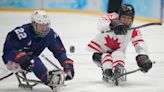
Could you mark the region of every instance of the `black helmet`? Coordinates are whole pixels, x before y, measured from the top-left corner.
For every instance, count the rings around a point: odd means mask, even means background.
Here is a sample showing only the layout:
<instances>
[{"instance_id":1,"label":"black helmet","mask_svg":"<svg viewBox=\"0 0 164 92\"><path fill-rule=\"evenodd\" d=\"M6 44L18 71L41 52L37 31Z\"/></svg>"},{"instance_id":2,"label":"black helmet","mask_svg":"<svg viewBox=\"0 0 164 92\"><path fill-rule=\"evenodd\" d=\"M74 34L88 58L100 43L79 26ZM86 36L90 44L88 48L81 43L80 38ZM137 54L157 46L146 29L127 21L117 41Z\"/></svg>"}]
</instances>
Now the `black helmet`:
<instances>
[{"instance_id":1,"label":"black helmet","mask_svg":"<svg viewBox=\"0 0 164 92\"><path fill-rule=\"evenodd\" d=\"M130 16L130 17L134 18L135 13L134 8L132 5L128 4L123 4L119 9L118 14L120 15L118 16L125 15Z\"/></svg>"}]
</instances>

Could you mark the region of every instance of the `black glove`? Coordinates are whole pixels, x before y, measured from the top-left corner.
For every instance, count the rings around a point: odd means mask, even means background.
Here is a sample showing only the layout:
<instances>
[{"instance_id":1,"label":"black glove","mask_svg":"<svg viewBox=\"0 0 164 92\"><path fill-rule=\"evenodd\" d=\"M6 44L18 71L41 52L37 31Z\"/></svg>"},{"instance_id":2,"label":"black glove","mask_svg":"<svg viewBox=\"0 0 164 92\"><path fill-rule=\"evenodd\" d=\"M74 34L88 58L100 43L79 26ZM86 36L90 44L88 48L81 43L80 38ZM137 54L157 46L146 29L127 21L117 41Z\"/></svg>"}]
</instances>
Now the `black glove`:
<instances>
[{"instance_id":1,"label":"black glove","mask_svg":"<svg viewBox=\"0 0 164 92\"><path fill-rule=\"evenodd\" d=\"M128 31L129 26L128 26L123 23L118 23L112 22L110 25L111 30L113 30L116 35L126 35L127 33L127 29Z\"/></svg>"},{"instance_id":2,"label":"black glove","mask_svg":"<svg viewBox=\"0 0 164 92\"><path fill-rule=\"evenodd\" d=\"M74 75L74 71L73 62L71 59L69 59L65 61L63 65L65 73L67 74L66 77L65 81L66 80L70 80L73 79Z\"/></svg>"},{"instance_id":3,"label":"black glove","mask_svg":"<svg viewBox=\"0 0 164 92\"><path fill-rule=\"evenodd\" d=\"M152 63L150 59L149 59L147 55L139 54L141 55L136 56L136 60L138 65L141 69L142 72L148 72L148 70L152 68Z\"/></svg>"},{"instance_id":4,"label":"black glove","mask_svg":"<svg viewBox=\"0 0 164 92\"><path fill-rule=\"evenodd\" d=\"M92 59L94 63L96 63L100 68L102 66L101 63L102 56L101 58L102 54L103 53L93 53Z\"/></svg>"},{"instance_id":5,"label":"black glove","mask_svg":"<svg viewBox=\"0 0 164 92\"><path fill-rule=\"evenodd\" d=\"M92 61L99 62L97 63L101 62L102 56L101 58L102 54L103 53L93 53L92 59L94 60Z\"/></svg>"},{"instance_id":6,"label":"black glove","mask_svg":"<svg viewBox=\"0 0 164 92\"><path fill-rule=\"evenodd\" d=\"M19 64L21 67L21 69L28 71L32 71L30 69L32 65L32 63L30 61L30 57L24 52L19 52L16 54L15 61L15 62Z\"/></svg>"}]
</instances>

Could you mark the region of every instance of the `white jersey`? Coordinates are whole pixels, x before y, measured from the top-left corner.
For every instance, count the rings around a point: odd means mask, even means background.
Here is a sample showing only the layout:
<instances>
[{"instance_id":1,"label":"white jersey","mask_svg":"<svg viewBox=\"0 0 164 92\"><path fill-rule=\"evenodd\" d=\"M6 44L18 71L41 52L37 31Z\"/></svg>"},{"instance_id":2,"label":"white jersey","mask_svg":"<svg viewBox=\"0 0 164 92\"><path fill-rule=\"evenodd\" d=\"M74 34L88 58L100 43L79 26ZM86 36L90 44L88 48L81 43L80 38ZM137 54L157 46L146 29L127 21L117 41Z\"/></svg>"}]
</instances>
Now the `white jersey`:
<instances>
[{"instance_id":1,"label":"white jersey","mask_svg":"<svg viewBox=\"0 0 164 92\"><path fill-rule=\"evenodd\" d=\"M135 49L138 54L148 54L146 45L145 44L143 38L142 40L142 36L140 30L137 29L129 30L126 35L116 35L113 31L109 32L105 32L105 31L109 31L110 29L109 24L110 26L111 20L116 19L118 18L118 14L116 13L110 13L112 14L107 14L99 19L98 27L101 33L98 33L95 38L91 40L87 47L88 50L92 52L101 53L112 52L116 51L120 51L124 53L125 53L127 45L130 43L128 42L132 42L133 46L134 44ZM103 32L105 33L102 33Z\"/></svg>"}]
</instances>

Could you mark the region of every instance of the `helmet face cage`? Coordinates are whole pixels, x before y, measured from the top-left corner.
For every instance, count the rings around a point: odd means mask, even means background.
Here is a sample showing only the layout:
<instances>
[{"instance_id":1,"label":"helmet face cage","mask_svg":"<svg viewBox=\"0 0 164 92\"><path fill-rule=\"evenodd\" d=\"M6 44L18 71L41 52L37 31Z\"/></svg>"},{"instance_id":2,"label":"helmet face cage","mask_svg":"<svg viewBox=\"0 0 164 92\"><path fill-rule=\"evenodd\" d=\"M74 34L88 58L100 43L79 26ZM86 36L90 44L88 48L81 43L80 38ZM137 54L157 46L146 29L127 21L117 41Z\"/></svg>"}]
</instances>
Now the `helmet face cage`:
<instances>
[{"instance_id":1,"label":"helmet face cage","mask_svg":"<svg viewBox=\"0 0 164 92\"><path fill-rule=\"evenodd\" d=\"M45 36L49 33L50 29L50 20L45 11L41 10L36 10L38 11L34 11L32 14L31 19L32 26L33 24L34 32L38 35L36 36L43 37ZM42 29L43 28L38 28L39 26L37 25L43 25L46 27Z\"/></svg>"},{"instance_id":2,"label":"helmet face cage","mask_svg":"<svg viewBox=\"0 0 164 92\"><path fill-rule=\"evenodd\" d=\"M124 15L128 16L132 18L132 23L128 26L130 27L132 25L135 13L134 8L132 5L127 4L123 4L120 8L118 14L119 14L119 18L123 15Z\"/></svg>"}]
</instances>

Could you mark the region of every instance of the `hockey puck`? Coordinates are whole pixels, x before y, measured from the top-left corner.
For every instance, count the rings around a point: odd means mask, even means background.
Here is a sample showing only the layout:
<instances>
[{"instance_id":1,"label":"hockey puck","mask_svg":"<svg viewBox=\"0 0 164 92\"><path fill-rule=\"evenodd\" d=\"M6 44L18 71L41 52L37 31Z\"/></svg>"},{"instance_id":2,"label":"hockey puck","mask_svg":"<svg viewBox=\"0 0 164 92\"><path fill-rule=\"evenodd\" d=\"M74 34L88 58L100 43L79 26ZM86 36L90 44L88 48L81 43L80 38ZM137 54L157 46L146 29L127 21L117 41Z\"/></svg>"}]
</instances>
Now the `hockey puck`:
<instances>
[{"instance_id":1,"label":"hockey puck","mask_svg":"<svg viewBox=\"0 0 164 92\"><path fill-rule=\"evenodd\" d=\"M74 46L70 46L70 52L73 53L75 52L75 47Z\"/></svg>"}]
</instances>

